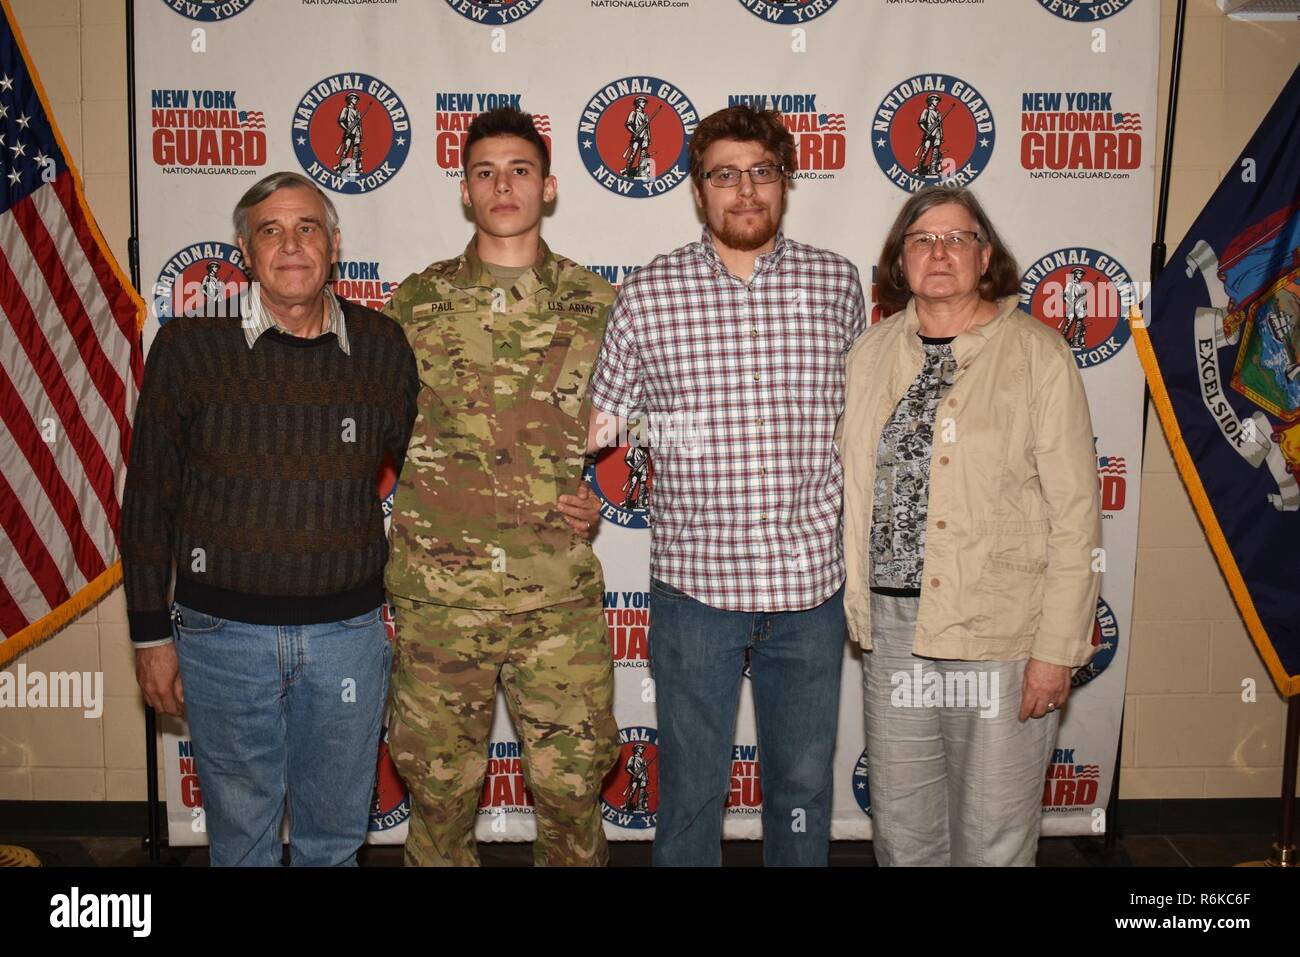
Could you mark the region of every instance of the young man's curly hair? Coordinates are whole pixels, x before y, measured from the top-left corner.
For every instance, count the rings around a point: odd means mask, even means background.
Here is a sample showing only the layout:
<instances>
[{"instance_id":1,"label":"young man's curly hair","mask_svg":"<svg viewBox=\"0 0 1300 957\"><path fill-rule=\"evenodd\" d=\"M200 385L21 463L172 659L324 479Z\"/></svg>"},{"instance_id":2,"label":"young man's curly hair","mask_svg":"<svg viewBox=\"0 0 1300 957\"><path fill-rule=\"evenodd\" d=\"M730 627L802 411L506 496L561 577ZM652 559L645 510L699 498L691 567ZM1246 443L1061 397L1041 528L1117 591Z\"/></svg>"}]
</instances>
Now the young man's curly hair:
<instances>
[{"instance_id":1,"label":"young man's curly hair","mask_svg":"<svg viewBox=\"0 0 1300 957\"><path fill-rule=\"evenodd\" d=\"M692 134L689 146L689 172L697 186L703 186L702 157L711 145L720 140L732 140L759 143L774 154L787 177L796 170L796 154L793 136L783 123L780 113L774 110L757 110L750 106L740 105L720 110L703 119Z\"/></svg>"}]
</instances>

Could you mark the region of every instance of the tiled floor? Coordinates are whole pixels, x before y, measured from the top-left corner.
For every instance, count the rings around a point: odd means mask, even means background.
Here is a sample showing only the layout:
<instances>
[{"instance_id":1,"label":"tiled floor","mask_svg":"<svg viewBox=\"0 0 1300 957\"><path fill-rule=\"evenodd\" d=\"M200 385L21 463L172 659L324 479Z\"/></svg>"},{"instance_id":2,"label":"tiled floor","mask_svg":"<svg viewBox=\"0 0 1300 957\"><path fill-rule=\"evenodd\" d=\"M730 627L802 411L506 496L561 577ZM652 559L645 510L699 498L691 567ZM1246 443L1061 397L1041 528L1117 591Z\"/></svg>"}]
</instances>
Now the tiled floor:
<instances>
[{"instance_id":1,"label":"tiled floor","mask_svg":"<svg viewBox=\"0 0 1300 957\"><path fill-rule=\"evenodd\" d=\"M1187 835L1130 835L1119 840L1119 854L1105 855L1100 841L1071 838L1043 838L1040 843L1038 866L1153 866L1158 867L1229 866L1270 856L1273 835L1236 834L1191 834ZM16 844L34 850L46 866L145 866L150 862L138 838L104 837L74 838L32 837L0 834L0 844ZM530 844L479 844L482 863L489 866L526 866L531 863ZM875 866L870 842L833 842L830 857L831 866ZM611 844L611 866L649 866L650 842L619 842ZM737 841L723 843L723 864L729 866L757 866L761 864L761 843ZM401 865L401 848L391 846L364 847L360 855L362 866L388 867ZM208 859L206 848L164 849L163 862L171 866L206 866Z\"/></svg>"}]
</instances>

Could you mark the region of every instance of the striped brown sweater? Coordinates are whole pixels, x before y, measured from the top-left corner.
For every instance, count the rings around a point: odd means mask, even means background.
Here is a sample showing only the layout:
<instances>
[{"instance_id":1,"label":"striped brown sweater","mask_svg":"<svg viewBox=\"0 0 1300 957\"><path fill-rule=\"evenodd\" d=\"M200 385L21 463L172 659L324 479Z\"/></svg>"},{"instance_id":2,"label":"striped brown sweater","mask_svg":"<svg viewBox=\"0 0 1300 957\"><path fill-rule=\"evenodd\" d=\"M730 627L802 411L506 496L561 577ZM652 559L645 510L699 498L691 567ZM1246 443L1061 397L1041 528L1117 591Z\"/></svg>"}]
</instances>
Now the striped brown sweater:
<instances>
[{"instance_id":1,"label":"striped brown sweater","mask_svg":"<svg viewBox=\"0 0 1300 957\"><path fill-rule=\"evenodd\" d=\"M414 356L399 325L383 315L341 300L352 354L343 354L333 333L302 340L274 330L264 333L249 350L238 316L179 318L162 326L150 349L136 415L122 510L121 545L131 638L139 643L171 636L167 591L174 560L176 571L175 601L211 615L260 624L311 624L355 617L383 602L382 574L388 553L375 477L386 454L401 468L415 416L419 385Z\"/></svg>"}]
</instances>

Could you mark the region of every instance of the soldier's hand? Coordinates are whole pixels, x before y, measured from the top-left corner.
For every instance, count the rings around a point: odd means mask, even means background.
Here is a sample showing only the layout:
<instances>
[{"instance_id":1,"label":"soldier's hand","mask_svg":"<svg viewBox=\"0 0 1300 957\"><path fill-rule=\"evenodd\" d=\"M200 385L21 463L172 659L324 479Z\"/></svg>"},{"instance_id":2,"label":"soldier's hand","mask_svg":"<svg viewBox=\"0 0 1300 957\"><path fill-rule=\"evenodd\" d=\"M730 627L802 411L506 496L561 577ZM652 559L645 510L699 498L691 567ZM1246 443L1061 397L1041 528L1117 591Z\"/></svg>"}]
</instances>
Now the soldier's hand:
<instances>
[{"instance_id":1,"label":"soldier's hand","mask_svg":"<svg viewBox=\"0 0 1300 957\"><path fill-rule=\"evenodd\" d=\"M558 507L566 522L574 533L590 540L598 526L600 513L600 502L585 481L581 481L575 495L561 495L558 500Z\"/></svg>"},{"instance_id":2,"label":"soldier's hand","mask_svg":"<svg viewBox=\"0 0 1300 957\"><path fill-rule=\"evenodd\" d=\"M146 703L156 711L177 716L183 715L184 699L177 652L174 642L160 646L136 649L136 675Z\"/></svg>"}]
</instances>

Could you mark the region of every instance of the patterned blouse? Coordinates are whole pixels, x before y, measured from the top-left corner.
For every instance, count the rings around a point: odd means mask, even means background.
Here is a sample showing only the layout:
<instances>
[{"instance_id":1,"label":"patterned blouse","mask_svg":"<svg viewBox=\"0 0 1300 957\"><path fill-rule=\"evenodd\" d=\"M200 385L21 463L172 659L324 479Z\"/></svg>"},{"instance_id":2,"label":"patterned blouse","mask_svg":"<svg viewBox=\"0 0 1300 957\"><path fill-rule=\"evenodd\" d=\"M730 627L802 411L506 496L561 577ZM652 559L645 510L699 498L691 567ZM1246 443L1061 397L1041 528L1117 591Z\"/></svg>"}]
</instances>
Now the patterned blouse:
<instances>
[{"instance_id":1,"label":"patterned blouse","mask_svg":"<svg viewBox=\"0 0 1300 957\"><path fill-rule=\"evenodd\" d=\"M930 463L936 414L942 397L954 382L957 365L951 347L952 338L930 338L921 336L925 357L921 372L903 396L882 433L878 450L871 532L871 560L870 587L919 595L923 562L928 505Z\"/></svg>"}]
</instances>

